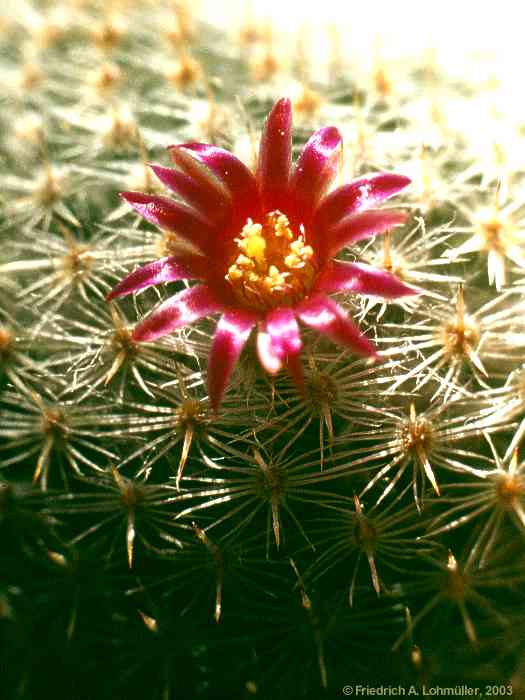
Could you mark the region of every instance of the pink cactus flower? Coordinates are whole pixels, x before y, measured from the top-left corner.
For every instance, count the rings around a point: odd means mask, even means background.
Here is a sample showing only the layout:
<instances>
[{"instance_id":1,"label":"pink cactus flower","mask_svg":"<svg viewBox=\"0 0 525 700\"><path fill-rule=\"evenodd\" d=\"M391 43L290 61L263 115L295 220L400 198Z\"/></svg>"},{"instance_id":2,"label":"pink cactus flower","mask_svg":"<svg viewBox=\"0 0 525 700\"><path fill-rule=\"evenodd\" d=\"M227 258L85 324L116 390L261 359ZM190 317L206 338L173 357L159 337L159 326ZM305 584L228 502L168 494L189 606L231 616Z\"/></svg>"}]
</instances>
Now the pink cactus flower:
<instances>
[{"instance_id":1,"label":"pink cactus flower","mask_svg":"<svg viewBox=\"0 0 525 700\"><path fill-rule=\"evenodd\" d=\"M388 172L363 177L328 192L341 160L342 137L336 127L323 127L313 134L292 167L292 119L290 99L277 100L266 120L261 139L257 169L255 175L231 152L208 144L190 143L169 147L176 169L151 166L157 177L176 194L178 199L126 191L121 196L145 219L162 228L175 232L179 239L191 243L191 247L138 268L121 281L108 296L108 301L159 283L188 279L201 282L170 297L136 326L132 337L137 341L150 341L212 314L220 313L208 361L208 390L212 409L217 410L236 362L253 328L257 328L257 353L262 366L272 375L286 365L301 391L303 382L299 356L302 348L299 321L360 354L377 358L376 348L328 295L341 291L393 299L419 292L388 272L363 264L332 259L342 248L354 242L384 232L406 221L406 212L371 208L403 190L411 181L406 177Z\"/></svg>"}]
</instances>

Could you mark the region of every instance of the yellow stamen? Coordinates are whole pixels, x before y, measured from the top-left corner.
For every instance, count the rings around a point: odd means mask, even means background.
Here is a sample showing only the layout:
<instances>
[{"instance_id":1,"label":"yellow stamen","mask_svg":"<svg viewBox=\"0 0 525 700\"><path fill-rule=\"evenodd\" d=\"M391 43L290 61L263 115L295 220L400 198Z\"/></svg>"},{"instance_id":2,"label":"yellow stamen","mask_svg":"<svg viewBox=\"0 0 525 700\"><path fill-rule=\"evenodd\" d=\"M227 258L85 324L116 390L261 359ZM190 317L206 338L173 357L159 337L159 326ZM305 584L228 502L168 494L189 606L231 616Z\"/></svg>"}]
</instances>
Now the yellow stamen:
<instances>
[{"instance_id":1,"label":"yellow stamen","mask_svg":"<svg viewBox=\"0 0 525 700\"><path fill-rule=\"evenodd\" d=\"M312 247L305 244L303 227L297 237L291 228L288 218L277 210L266 215L264 223L255 223L249 218L236 241L238 251L225 277L231 285L238 299L245 305L264 311L281 306L295 303L304 297L312 287L316 272L314 264L314 251Z\"/></svg>"},{"instance_id":2,"label":"yellow stamen","mask_svg":"<svg viewBox=\"0 0 525 700\"><path fill-rule=\"evenodd\" d=\"M239 263L244 264L248 263L251 258L261 265L264 264L265 256L266 242L265 238L261 235L262 227L260 224L256 224L249 218L241 233L242 239L236 239L239 249L243 251L246 255L240 255L238 259Z\"/></svg>"}]
</instances>

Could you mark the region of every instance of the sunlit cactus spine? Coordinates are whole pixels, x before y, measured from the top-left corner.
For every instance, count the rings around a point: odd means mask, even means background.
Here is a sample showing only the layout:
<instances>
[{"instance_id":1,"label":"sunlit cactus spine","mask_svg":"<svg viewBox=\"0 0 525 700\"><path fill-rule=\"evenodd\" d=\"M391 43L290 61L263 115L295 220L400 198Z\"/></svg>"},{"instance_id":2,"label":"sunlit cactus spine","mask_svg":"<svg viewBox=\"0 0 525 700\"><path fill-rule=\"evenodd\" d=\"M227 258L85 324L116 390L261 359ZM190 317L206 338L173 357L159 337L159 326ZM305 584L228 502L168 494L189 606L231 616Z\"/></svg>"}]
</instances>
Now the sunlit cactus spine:
<instances>
[{"instance_id":1,"label":"sunlit cactus spine","mask_svg":"<svg viewBox=\"0 0 525 700\"><path fill-rule=\"evenodd\" d=\"M358 55L336 28L327 30L324 53L311 60L317 34L307 27L290 36L248 11L227 34L210 25L186 2L65 0L8 5L0 17L2 94L0 116L0 598L2 698L289 698L340 695L344 686L497 686L525 694L524 580L525 576L525 225L523 119L489 109L482 81L451 79L430 56L387 63L376 46L373 58Z\"/></svg>"}]
</instances>

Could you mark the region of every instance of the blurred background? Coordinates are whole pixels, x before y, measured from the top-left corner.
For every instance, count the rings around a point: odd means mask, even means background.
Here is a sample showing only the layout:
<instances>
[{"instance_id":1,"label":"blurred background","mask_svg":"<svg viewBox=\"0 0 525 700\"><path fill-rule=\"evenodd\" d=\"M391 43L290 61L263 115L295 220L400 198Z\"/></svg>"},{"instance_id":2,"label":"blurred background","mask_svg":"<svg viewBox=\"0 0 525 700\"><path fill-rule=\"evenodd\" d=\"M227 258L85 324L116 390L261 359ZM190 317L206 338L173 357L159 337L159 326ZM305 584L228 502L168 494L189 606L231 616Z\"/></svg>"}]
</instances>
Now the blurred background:
<instances>
[{"instance_id":1,"label":"blurred background","mask_svg":"<svg viewBox=\"0 0 525 700\"><path fill-rule=\"evenodd\" d=\"M318 2L311 0L269 0L248 2L199 0L200 14L216 25L228 31L245 22L270 23L274 31L286 41L302 32L308 37L308 52L322 62L326 55L331 30L335 30L341 35L341 50L364 64L377 58L378 51L384 59L412 58L434 49L438 62L453 74L465 76L471 70L471 77L497 77L516 94L521 93L522 37L524 10L520 3L504 0L500 2L443 0L439 2L406 0L365 2L329 0Z\"/></svg>"}]
</instances>

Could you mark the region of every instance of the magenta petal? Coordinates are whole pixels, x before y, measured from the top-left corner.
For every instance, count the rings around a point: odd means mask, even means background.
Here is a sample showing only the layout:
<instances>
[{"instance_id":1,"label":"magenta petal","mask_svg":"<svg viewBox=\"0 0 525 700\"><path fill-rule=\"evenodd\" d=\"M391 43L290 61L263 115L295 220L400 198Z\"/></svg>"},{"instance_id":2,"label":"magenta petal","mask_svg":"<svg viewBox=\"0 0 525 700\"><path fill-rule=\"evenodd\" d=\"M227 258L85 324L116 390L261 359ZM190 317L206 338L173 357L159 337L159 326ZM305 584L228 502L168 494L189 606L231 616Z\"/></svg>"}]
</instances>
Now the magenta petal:
<instances>
[{"instance_id":1,"label":"magenta petal","mask_svg":"<svg viewBox=\"0 0 525 700\"><path fill-rule=\"evenodd\" d=\"M405 223L408 217L406 212L390 210L371 210L347 216L338 224L320 234L318 241L318 252L321 260L333 257L345 246L371 236L384 233L391 228Z\"/></svg>"},{"instance_id":2,"label":"magenta petal","mask_svg":"<svg viewBox=\"0 0 525 700\"><path fill-rule=\"evenodd\" d=\"M335 302L323 294L318 293L302 302L295 309L296 314L303 322L327 336L336 343L349 347L360 354L378 359L378 355L373 344L355 325Z\"/></svg>"},{"instance_id":3,"label":"magenta petal","mask_svg":"<svg viewBox=\"0 0 525 700\"><path fill-rule=\"evenodd\" d=\"M181 198L196 209L206 219L212 212L214 221L225 216L230 210L230 202L226 195L208 182L206 188L201 181L195 179L181 171L171 168L166 168L152 163L151 168L159 180Z\"/></svg>"},{"instance_id":4,"label":"magenta petal","mask_svg":"<svg viewBox=\"0 0 525 700\"><path fill-rule=\"evenodd\" d=\"M232 238L237 235L249 216L255 220L259 220L261 216L260 199L256 179L248 167L233 154L223 149L208 144L196 143L188 143L175 147L181 150L185 150L190 153L209 169L214 176L219 180L233 201L233 217L231 234Z\"/></svg>"},{"instance_id":5,"label":"magenta petal","mask_svg":"<svg viewBox=\"0 0 525 700\"><path fill-rule=\"evenodd\" d=\"M205 253L215 243L216 233L210 225L209 221L187 206L166 197L149 195L136 192L123 192L120 196L126 201L144 218L155 225L175 232L183 238L196 245Z\"/></svg>"},{"instance_id":6,"label":"magenta petal","mask_svg":"<svg viewBox=\"0 0 525 700\"><path fill-rule=\"evenodd\" d=\"M287 199L287 191L292 158L292 118L291 103L288 98L283 98L276 102L266 120L263 130L260 143L257 176L262 201L265 211L284 210Z\"/></svg>"},{"instance_id":7,"label":"magenta petal","mask_svg":"<svg viewBox=\"0 0 525 700\"><path fill-rule=\"evenodd\" d=\"M204 190L214 192L224 199L230 201L230 194L222 179L215 174L191 149L181 146L168 146L170 155L175 164Z\"/></svg>"},{"instance_id":8,"label":"magenta petal","mask_svg":"<svg viewBox=\"0 0 525 700\"><path fill-rule=\"evenodd\" d=\"M300 393L304 395L304 377L300 360L300 355L303 345L300 335L300 330L294 312L289 308L281 308L271 311L266 317L266 334L270 340L267 352L267 357L275 357L280 365L285 364L293 379ZM264 365L270 373L276 373L272 369Z\"/></svg>"},{"instance_id":9,"label":"magenta petal","mask_svg":"<svg viewBox=\"0 0 525 700\"><path fill-rule=\"evenodd\" d=\"M257 353L261 364L266 371L270 374L275 374L281 370L283 363L282 358L277 355L272 345L272 339L269 333L260 330L257 335Z\"/></svg>"},{"instance_id":10,"label":"magenta petal","mask_svg":"<svg viewBox=\"0 0 525 700\"><path fill-rule=\"evenodd\" d=\"M331 261L325 267L318 278L315 287L316 291L330 293L347 291L390 299L419 294L419 289L407 285L394 275L386 270L376 268L363 263L352 263L340 261Z\"/></svg>"},{"instance_id":11,"label":"magenta petal","mask_svg":"<svg viewBox=\"0 0 525 700\"><path fill-rule=\"evenodd\" d=\"M302 346L302 342L300 336L300 331L293 311L289 308L278 308L268 313L266 320L266 330L271 339L271 343L274 354L282 360L286 359L290 355L295 355L301 352Z\"/></svg>"},{"instance_id":12,"label":"magenta petal","mask_svg":"<svg viewBox=\"0 0 525 700\"><path fill-rule=\"evenodd\" d=\"M300 331L293 311L289 308L279 308L268 313L265 324L265 329L257 334L257 348L260 361L268 373L275 374L280 370L283 364L299 354L302 348L302 342L300 336Z\"/></svg>"},{"instance_id":13,"label":"magenta petal","mask_svg":"<svg viewBox=\"0 0 525 700\"><path fill-rule=\"evenodd\" d=\"M382 173L360 178L348 184L343 185L330 193L322 200L315 213L314 224L322 231L332 226L345 216L369 209L379 204L397 194L409 185L411 181L408 177L391 173Z\"/></svg>"},{"instance_id":14,"label":"magenta petal","mask_svg":"<svg viewBox=\"0 0 525 700\"><path fill-rule=\"evenodd\" d=\"M121 280L107 296L108 301L157 284L185 279L201 279L205 277L206 269L209 265L203 256L193 255L186 255L179 257L171 256L162 258L138 268Z\"/></svg>"},{"instance_id":15,"label":"magenta petal","mask_svg":"<svg viewBox=\"0 0 525 700\"><path fill-rule=\"evenodd\" d=\"M133 339L140 342L153 340L191 323L201 318L223 310L223 306L208 286L204 285L197 285L182 291L166 300L136 327L133 333Z\"/></svg>"},{"instance_id":16,"label":"magenta petal","mask_svg":"<svg viewBox=\"0 0 525 700\"><path fill-rule=\"evenodd\" d=\"M232 310L224 313L217 325L208 361L208 391L212 408L216 413L234 367L256 321L255 315L239 310Z\"/></svg>"},{"instance_id":17,"label":"magenta petal","mask_svg":"<svg viewBox=\"0 0 525 700\"><path fill-rule=\"evenodd\" d=\"M337 173L342 150L342 139L337 127L325 127L315 132L304 147L300 155L291 178L290 188L295 200L296 215L304 225L308 225L315 208Z\"/></svg>"}]
</instances>

